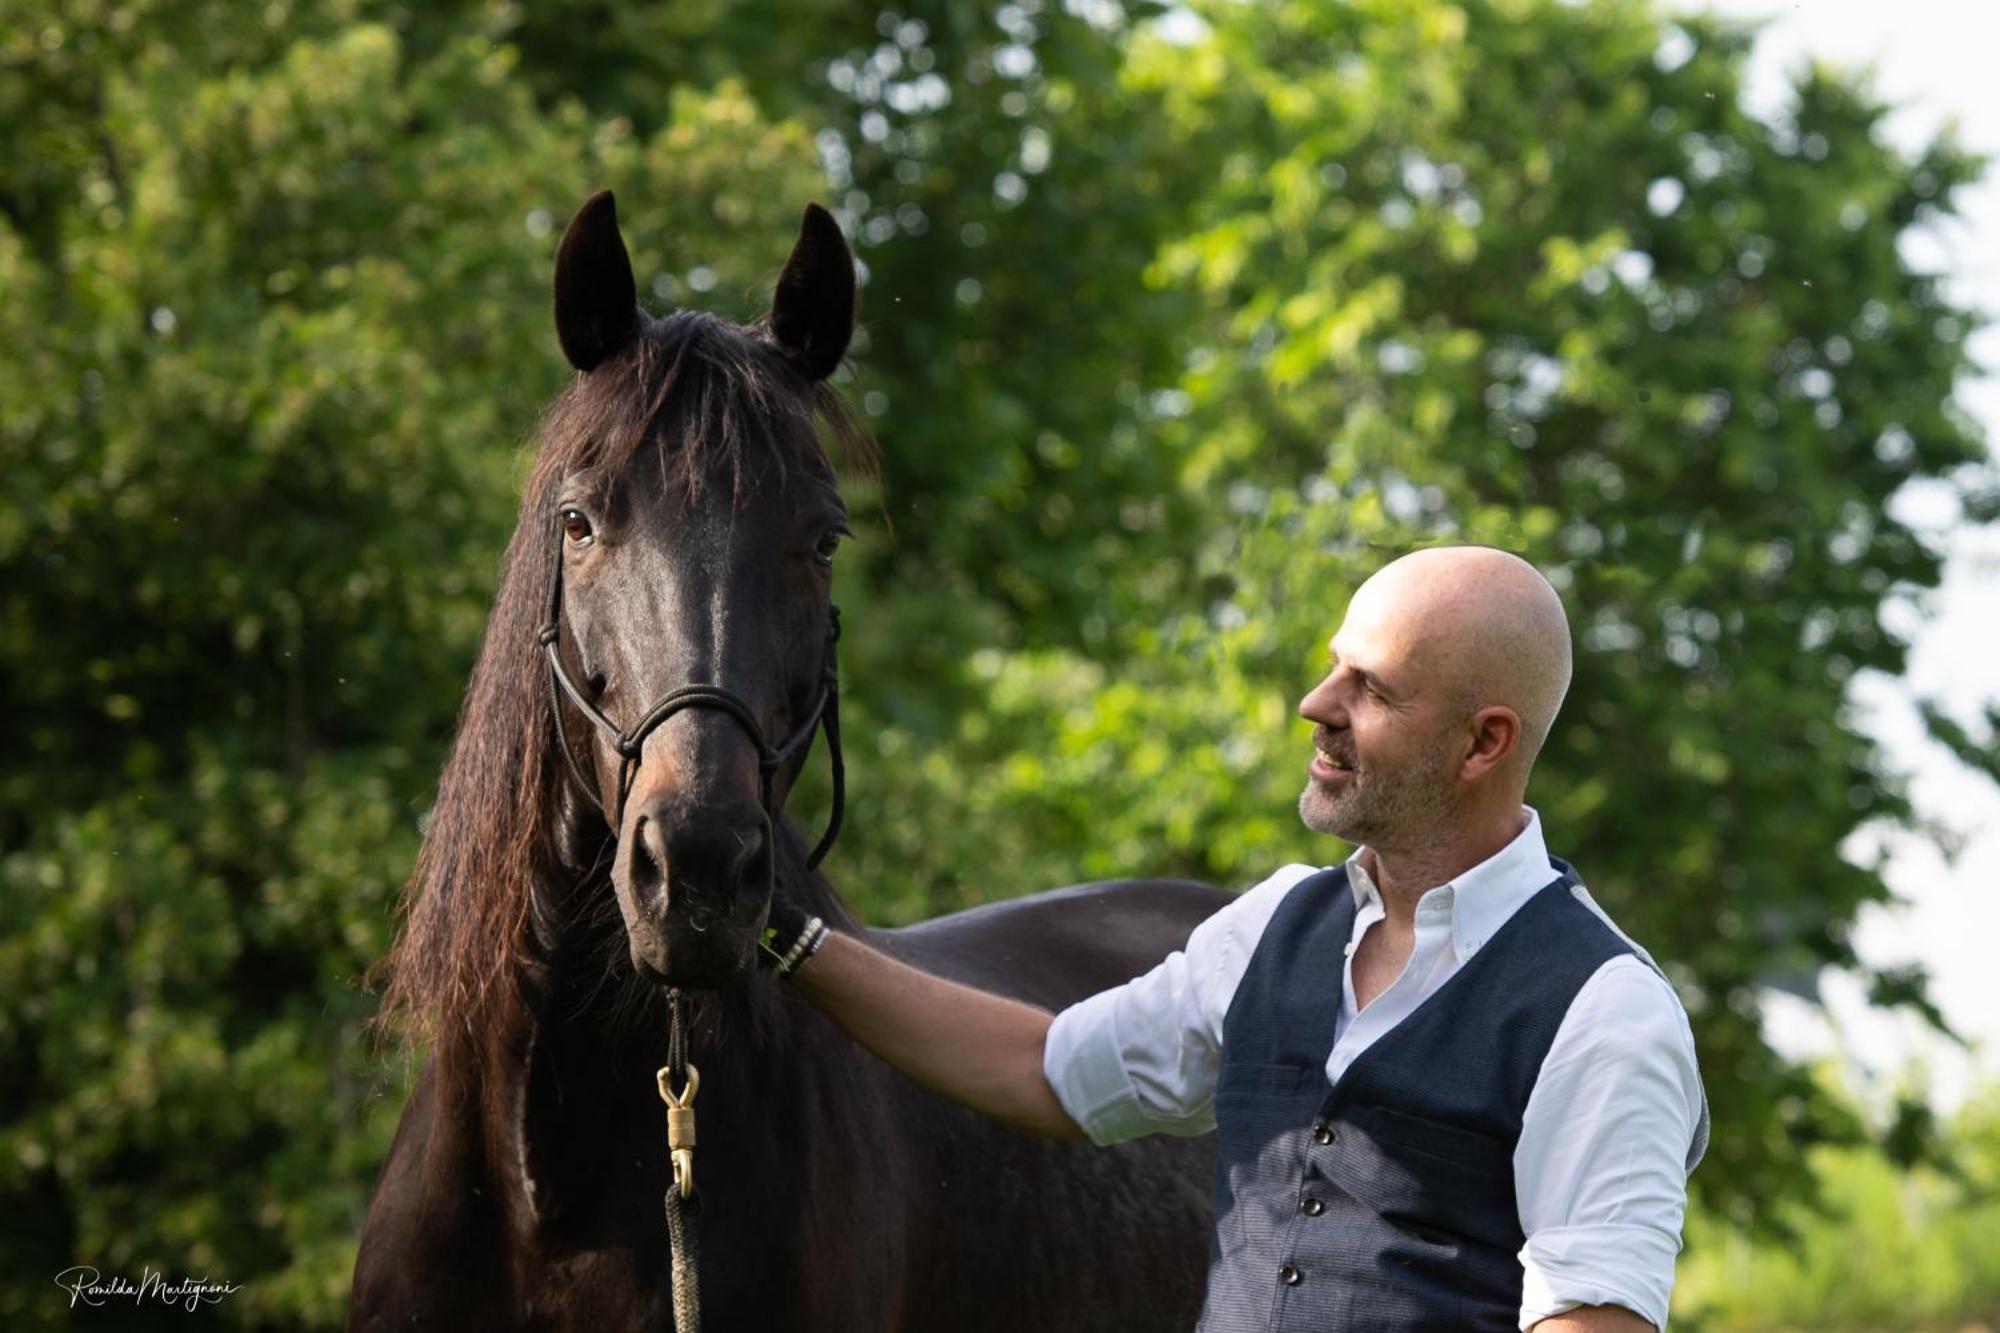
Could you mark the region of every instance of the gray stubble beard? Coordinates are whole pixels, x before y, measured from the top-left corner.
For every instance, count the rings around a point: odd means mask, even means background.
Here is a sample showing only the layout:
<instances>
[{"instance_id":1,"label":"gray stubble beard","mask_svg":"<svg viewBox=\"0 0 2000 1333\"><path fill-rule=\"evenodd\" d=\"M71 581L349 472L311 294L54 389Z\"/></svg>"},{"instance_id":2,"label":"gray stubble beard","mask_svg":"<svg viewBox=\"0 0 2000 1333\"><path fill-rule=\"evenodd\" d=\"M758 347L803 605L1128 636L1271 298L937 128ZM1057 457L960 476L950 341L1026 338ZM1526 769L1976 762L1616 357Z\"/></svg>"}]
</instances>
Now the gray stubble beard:
<instances>
[{"instance_id":1,"label":"gray stubble beard","mask_svg":"<svg viewBox=\"0 0 2000 1333\"><path fill-rule=\"evenodd\" d=\"M1333 835L1353 844L1377 846L1397 840L1400 835L1436 825L1451 808L1449 783L1445 776L1427 767L1389 785L1368 783L1356 769L1354 782L1344 800L1319 791L1319 784L1309 777L1298 803L1300 818L1311 831Z\"/></svg>"}]
</instances>

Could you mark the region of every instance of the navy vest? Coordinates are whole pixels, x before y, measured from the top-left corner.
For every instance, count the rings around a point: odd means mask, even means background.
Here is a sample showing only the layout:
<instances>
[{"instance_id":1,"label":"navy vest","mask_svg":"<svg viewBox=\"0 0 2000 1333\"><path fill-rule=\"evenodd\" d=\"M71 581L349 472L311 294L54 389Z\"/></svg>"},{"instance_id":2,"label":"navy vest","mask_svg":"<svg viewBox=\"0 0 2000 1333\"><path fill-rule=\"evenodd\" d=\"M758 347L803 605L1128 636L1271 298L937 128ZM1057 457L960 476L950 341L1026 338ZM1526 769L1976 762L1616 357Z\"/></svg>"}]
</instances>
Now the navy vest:
<instances>
[{"instance_id":1,"label":"navy vest","mask_svg":"<svg viewBox=\"0 0 2000 1333\"><path fill-rule=\"evenodd\" d=\"M1215 1105L1218 1134L1216 1224L1201 1333L1514 1333L1522 1297L1521 1232L1511 1163L1526 1104L1552 1041L1577 992L1606 960L1636 950L1571 893L1575 872L1551 859L1561 876L1530 899L1445 984L1353 1061L1335 1086L1324 1075L1342 1000L1343 967L1357 909L1343 867L1313 875L1290 890L1264 931L1225 1018Z\"/></svg>"}]
</instances>

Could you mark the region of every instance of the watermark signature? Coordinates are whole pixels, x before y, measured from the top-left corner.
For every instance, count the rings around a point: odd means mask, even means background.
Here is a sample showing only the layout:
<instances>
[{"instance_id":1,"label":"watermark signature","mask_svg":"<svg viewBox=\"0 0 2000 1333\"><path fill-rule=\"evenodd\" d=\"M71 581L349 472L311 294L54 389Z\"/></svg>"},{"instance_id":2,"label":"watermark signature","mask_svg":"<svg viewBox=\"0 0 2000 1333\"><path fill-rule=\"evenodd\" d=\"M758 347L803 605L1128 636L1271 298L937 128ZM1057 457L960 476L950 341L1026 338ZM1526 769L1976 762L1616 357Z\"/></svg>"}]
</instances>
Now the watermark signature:
<instances>
[{"instance_id":1,"label":"watermark signature","mask_svg":"<svg viewBox=\"0 0 2000 1333\"><path fill-rule=\"evenodd\" d=\"M242 1290L242 1284L213 1282L204 1277L170 1282L159 1272L146 1267L137 1283L123 1276L104 1276L96 1268L75 1265L56 1275L55 1284L70 1293L70 1308L74 1308L80 1303L95 1307L113 1300L130 1299L135 1305L151 1300L193 1311L202 1305L219 1303L223 1298Z\"/></svg>"}]
</instances>

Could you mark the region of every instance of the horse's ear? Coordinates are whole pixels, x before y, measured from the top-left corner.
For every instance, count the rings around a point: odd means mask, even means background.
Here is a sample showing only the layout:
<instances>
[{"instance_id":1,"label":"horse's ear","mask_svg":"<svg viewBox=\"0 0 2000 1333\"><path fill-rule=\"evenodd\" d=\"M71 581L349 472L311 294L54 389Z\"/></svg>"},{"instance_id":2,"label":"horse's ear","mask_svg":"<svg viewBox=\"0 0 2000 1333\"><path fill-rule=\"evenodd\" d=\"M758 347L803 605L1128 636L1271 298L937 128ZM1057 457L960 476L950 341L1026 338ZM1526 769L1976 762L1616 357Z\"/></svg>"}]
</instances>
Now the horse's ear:
<instances>
[{"instance_id":1,"label":"horse's ear","mask_svg":"<svg viewBox=\"0 0 2000 1333\"><path fill-rule=\"evenodd\" d=\"M799 361L813 382L824 379L837 368L848 347L854 323L856 278L852 255L836 221L819 204L808 204L803 215L800 233L777 284L768 324L778 343Z\"/></svg>"},{"instance_id":2,"label":"horse's ear","mask_svg":"<svg viewBox=\"0 0 2000 1333\"><path fill-rule=\"evenodd\" d=\"M580 371L590 371L628 343L639 323L636 289L628 253L619 231L612 192L604 189L585 202L567 228L557 253L554 289L554 310L559 341L568 361Z\"/></svg>"}]
</instances>

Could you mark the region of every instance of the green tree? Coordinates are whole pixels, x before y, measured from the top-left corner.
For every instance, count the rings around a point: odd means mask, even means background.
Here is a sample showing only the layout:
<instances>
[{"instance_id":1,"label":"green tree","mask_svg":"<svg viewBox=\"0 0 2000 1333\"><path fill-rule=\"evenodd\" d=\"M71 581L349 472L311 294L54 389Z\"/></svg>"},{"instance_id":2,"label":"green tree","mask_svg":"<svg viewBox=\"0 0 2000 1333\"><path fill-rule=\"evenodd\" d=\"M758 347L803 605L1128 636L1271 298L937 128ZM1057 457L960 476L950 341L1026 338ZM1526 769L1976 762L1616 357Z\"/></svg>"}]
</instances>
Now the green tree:
<instances>
[{"instance_id":1,"label":"green tree","mask_svg":"<svg viewBox=\"0 0 2000 1333\"><path fill-rule=\"evenodd\" d=\"M854 819L829 869L867 913L895 920L1091 875L1185 873L1243 885L1285 860L1329 858L1292 817L1305 729L1291 717L1352 586L1409 544L1469 538L1522 549L1564 588L1579 635L1578 679L1535 791L1555 844L1672 973L1695 1016L1718 1132L1698 1187L1732 1223L1795 1190L1799 1145L1859 1131L1838 1102L1763 1046L1754 1021L1759 986L1853 960L1848 923L1884 886L1837 851L1855 828L1911 817L1897 778L1842 710L1854 672L1902 668L1880 608L1936 584L1938 562L1886 508L1904 482L1929 477L1991 512L1975 432L1949 402L1973 319L1900 258L1898 237L1942 211L1978 165L1945 140L1910 160L1883 146L1867 88L1817 70L1779 126L1749 120L1737 97L1748 35L1706 20L1669 28L1643 4L1502 0L1198 5L1165 29L1114 3L839 6L61 4L22 0L0 25L0 279L0 682L10 722L0 792L0 1318L53 1327L43 1283L67 1262L201 1272L249 1284L220 1313L245 1325L335 1323L362 1209L402 1091L358 1038L373 1002L352 981L382 951L482 622L536 410L563 378L546 311L550 251L569 210L598 185L616 186L647 304L754 313L805 198L835 205L867 270L854 393L880 430L888 466L842 578ZM1923 1005L1921 976L1889 974L1881 998Z\"/></svg>"}]
</instances>

